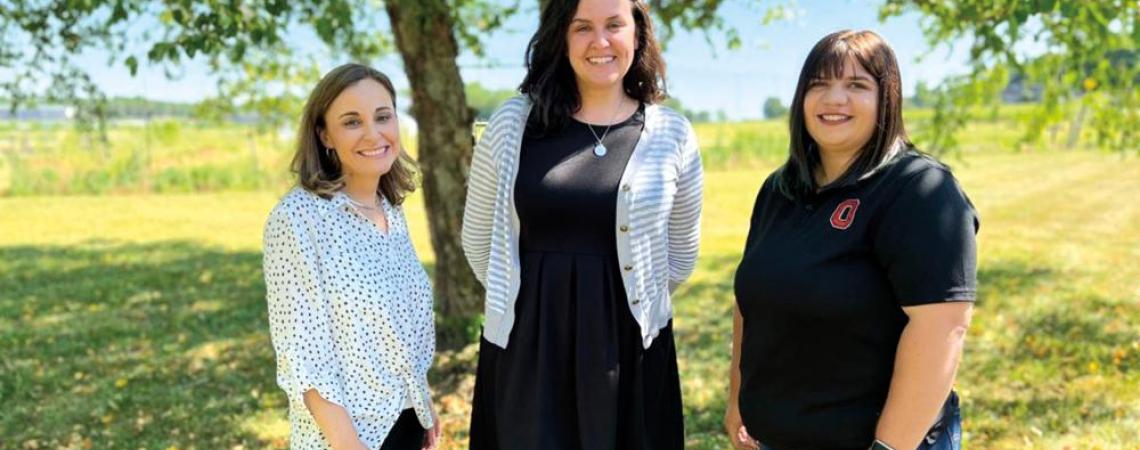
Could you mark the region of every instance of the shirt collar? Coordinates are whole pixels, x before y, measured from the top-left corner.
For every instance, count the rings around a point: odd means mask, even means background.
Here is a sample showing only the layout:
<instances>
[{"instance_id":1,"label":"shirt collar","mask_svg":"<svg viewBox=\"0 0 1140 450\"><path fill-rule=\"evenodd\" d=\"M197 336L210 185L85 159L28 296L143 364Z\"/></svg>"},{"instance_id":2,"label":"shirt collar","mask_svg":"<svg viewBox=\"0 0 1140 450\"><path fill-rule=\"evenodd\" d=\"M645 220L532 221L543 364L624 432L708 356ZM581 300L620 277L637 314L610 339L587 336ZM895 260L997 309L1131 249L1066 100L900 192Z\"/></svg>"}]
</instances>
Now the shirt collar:
<instances>
[{"instance_id":1,"label":"shirt collar","mask_svg":"<svg viewBox=\"0 0 1140 450\"><path fill-rule=\"evenodd\" d=\"M831 192L837 189L842 189L850 187L870 178L881 172L895 162L896 157L909 148L902 139L897 139L884 155L877 165L863 174L858 179L842 184L837 184L833 183L821 189L814 193L815 197Z\"/></svg>"},{"instance_id":2,"label":"shirt collar","mask_svg":"<svg viewBox=\"0 0 1140 450\"><path fill-rule=\"evenodd\" d=\"M332 194L332 195L324 204L325 207L322 215L326 216L334 211L341 210L346 210L351 207L350 198L342 191L338 190Z\"/></svg>"},{"instance_id":3,"label":"shirt collar","mask_svg":"<svg viewBox=\"0 0 1140 450\"><path fill-rule=\"evenodd\" d=\"M337 190L324 204L325 208L322 212L322 216L326 216L334 211L341 210L349 212L353 212L352 199L345 193L341 190ZM391 205L383 194L379 194L380 203L386 214L390 210Z\"/></svg>"},{"instance_id":4,"label":"shirt collar","mask_svg":"<svg viewBox=\"0 0 1140 450\"><path fill-rule=\"evenodd\" d=\"M896 156L904 150L905 150L906 146L902 139L896 139L889 150L884 154L882 158L876 166L860 176L859 181L864 180L874 175L892 163Z\"/></svg>"}]
</instances>

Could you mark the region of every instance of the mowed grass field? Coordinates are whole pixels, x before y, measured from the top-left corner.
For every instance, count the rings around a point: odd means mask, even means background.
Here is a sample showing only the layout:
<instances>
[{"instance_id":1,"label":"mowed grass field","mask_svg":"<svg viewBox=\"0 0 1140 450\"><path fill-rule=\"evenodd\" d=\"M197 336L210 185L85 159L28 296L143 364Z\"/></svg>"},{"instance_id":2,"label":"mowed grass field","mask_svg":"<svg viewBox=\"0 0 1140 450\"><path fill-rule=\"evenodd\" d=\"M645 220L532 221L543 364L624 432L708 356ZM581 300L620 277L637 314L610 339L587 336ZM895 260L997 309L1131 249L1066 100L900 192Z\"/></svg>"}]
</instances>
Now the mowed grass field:
<instances>
[{"instance_id":1,"label":"mowed grass field","mask_svg":"<svg viewBox=\"0 0 1140 450\"><path fill-rule=\"evenodd\" d=\"M248 449L288 447L284 396L275 385L273 355L268 336L261 269L260 239L263 220L281 192L0 197L0 449ZM948 160L981 214L979 283L981 292L957 386L963 398L966 449L1140 449L1140 201L1140 158L1088 151L1015 152L969 151ZM701 259L695 276L676 293L676 336L683 382L688 449L729 449L721 429L731 331L732 283L756 190L779 160L769 157L713 164L707 173ZM444 449L465 448L476 347L439 355L432 377L445 429ZM417 193L406 206L420 256L430 266L432 259L421 198Z\"/></svg>"}]
</instances>

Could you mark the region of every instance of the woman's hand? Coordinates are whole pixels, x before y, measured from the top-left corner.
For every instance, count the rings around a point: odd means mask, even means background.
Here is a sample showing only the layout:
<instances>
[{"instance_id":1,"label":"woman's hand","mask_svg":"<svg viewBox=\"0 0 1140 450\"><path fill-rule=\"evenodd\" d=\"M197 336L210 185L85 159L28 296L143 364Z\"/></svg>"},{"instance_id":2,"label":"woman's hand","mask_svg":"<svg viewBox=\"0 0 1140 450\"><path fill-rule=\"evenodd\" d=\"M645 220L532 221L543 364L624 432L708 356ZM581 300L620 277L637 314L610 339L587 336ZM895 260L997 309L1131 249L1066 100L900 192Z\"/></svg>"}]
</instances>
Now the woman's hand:
<instances>
[{"instance_id":1,"label":"woman's hand","mask_svg":"<svg viewBox=\"0 0 1140 450\"><path fill-rule=\"evenodd\" d=\"M309 389L302 394L304 402L332 450L367 450L367 446L361 441L348 413L342 406L324 399L316 389Z\"/></svg>"},{"instance_id":2,"label":"woman's hand","mask_svg":"<svg viewBox=\"0 0 1140 450\"><path fill-rule=\"evenodd\" d=\"M436 450L438 447L442 429L440 420L433 405L431 408L431 413L433 420L433 425L431 429L427 430L426 429L422 450Z\"/></svg>"},{"instance_id":3,"label":"woman's hand","mask_svg":"<svg viewBox=\"0 0 1140 450\"><path fill-rule=\"evenodd\" d=\"M758 442L753 439L748 433L742 422L738 405L734 402L730 401L725 413L724 420L724 426L730 440L735 448L741 450L759 450Z\"/></svg>"}]
</instances>

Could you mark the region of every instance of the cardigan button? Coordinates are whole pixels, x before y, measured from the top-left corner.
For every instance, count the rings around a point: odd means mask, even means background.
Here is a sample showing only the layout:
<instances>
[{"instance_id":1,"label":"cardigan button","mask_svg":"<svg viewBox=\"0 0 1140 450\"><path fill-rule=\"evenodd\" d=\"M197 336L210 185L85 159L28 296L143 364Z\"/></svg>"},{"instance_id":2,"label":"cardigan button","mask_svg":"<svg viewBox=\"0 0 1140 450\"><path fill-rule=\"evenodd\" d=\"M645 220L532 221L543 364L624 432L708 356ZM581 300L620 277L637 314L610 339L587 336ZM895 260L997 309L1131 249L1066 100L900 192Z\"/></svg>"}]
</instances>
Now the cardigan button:
<instances>
[{"instance_id":1,"label":"cardigan button","mask_svg":"<svg viewBox=\"0 0 1140 450\"><path fill-rule=\"evenodd\" d=\"M631 188L629 184L624 184L623 186L622 184L621 190L627 192L631 190Z\"/></svg>"},{"instance_id":2,"label":"cardigan button","mask_svg":"<svg viewBox=\"0 0 1140 450\"><path fill-rule=\"evenodd\" d=\"M631 304L636 305L640 303L640 300L636 298L631 301Z\"/></svg>"},{"instance_id":3,"label":"cardigan button","mask_svg":"<svg viewBox=\"0 0 1140 450\"><path fill-rule=\"evenodd\" d=\"M621 225L619 228L621 232L627 232L629 229L630 228L626 225Z\"/></svg>"},{"instance_id":4,"label":"cardigan button","mask_svg":"<svg viewBox=\"0 0 1140 450\"><path fill-rule=\"evenodd\" d=\"M626 265L625 267L624 265L624 270L627 271L631 271L633 268L633 266L631 265Z\"/></svg>"}]
</instances>

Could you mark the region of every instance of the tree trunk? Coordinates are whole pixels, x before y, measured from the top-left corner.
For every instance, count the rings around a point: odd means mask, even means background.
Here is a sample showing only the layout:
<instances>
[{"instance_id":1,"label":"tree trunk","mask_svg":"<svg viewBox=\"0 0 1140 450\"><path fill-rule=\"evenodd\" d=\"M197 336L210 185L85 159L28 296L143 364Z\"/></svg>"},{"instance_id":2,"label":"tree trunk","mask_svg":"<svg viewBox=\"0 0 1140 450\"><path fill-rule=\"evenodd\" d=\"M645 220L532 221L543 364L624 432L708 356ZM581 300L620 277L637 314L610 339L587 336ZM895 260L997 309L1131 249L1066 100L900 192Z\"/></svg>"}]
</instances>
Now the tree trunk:
<instances>
[{"instance_id":1,"label":"tree trunk","mask_svg":"<svg viewBox=\"0 0 1140 450\"><path fill-rule=\"evenodd\" d=\"M436 258L434 281L435 296L441 317L440 338L442 348L453 348L465 344L481 310L483 291L467 264L462 252L460 233L465 197L466 176L473 151L472 114L466 102L463 82L456 62L458 48L453 31L454 26L446 0L389 0L385 4L413 94L412 114L418 125L418 159L423 175L423 188L432 244Z\"/></svg>"}]
</instances>

